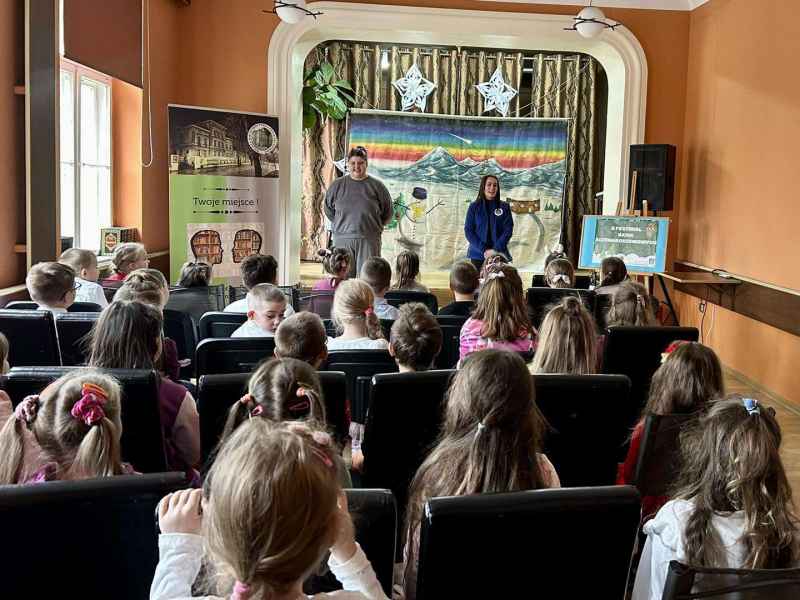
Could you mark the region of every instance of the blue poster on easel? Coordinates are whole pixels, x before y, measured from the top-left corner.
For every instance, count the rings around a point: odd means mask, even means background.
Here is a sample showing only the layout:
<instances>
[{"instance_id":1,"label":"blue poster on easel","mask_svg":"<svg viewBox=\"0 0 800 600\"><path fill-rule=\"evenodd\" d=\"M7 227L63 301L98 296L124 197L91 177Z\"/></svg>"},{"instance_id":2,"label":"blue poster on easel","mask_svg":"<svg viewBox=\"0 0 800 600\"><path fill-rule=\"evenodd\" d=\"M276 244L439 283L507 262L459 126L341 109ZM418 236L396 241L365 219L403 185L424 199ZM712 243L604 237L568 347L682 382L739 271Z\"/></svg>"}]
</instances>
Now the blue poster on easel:
<instances>
[{"instance_id":1,"label":"blue poster on easel","mask_svg":"<svg viewBox=\"0 0 800 600\"><path fill-rule=\"evenodd\" d=\"M651 274L664 272L666 265L666 257L669 229L669 218L661 217L645 217L584 215L579 264L580 269L598 269L603 259L612 256L619 257L624 261L629 272Z\"/></svg>"}]
</instances>

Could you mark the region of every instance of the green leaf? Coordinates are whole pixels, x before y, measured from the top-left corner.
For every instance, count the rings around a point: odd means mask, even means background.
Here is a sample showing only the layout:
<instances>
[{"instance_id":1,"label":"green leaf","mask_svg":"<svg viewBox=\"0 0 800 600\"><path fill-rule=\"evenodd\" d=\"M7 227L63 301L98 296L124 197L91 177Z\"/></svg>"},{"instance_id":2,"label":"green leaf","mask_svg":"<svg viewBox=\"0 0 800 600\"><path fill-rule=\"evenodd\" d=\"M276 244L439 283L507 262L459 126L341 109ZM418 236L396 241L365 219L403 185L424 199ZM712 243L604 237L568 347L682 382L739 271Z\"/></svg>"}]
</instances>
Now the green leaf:
<instances>
[{"instance_id":1,"label":"green leaf","mask_svg":"<svg viewBox=\"0 0 800 600\"><path fill-rule=\"evenodd\" d=\"M324 83L330 83L334 77L335 73L334 69L331 64L327 62L320 63L320 71L322 74L324 79Z\"/></svg>"},{"instance_id":2,"label":"green leaf","mask_svg":"<svg viewBox=\"0 0 800 600\"><path fill-rule=\"evenodd\" d=\"M317 116L315 112L311 111L303 114L303 128L307 130L314 128L317 123Z\"/></svg>"},{"instance_id":3,"label":"green leaf","mask_svg":"<svg viewBox=\"0 0 800 600\"><path fill-rule=\"evenodd\" d=\"M316 102L311 102L309 106L320 115L324 117L327 112L327 107Z\"/></svg>"},{"instance_id":4,"label":"green leaf","mask_svg":"<svg viewBox=\"0 0 800 600\"><path fill-rule=\"evenodd\" d=\"M316 97L315 90L311 87L304 87L302 93L302 99L304 104L307 104L313 101Z\"/></svg>"},{"instance_id":5,"label":"green leaf","mask_svg":"<svg viewBox=\"0 0 800 600\"><path fill-rule=\"evenodd\" d=\"M337 96L334 100L333 98L332 101L334 107L337 111L342 113L346 113L347 109L347 107L345 103Z\"/></svg>"},{"instance_id":6,"label":"green leaf","mask_svg":"<svg viewBox=\"0 0 800 600\"><path fill-rule=\"evenodd\" d=\"M336 81L333 85L338 88L342 88L348 90L353 91L353 89L348 81L343 79L339 79L341 80Z\"/></svg>"},{"instance_id":7,"label":"green leaf","mask_svg":"<svg viewBox=\"0 0 800 600\"><path fill-rule=\"evenodd\" d=\"M346 92L340 90L339 92L338 92L341 97L347 100L354 105L355 101L355 97L351 95Z\"/></svg>"}]
</instances>

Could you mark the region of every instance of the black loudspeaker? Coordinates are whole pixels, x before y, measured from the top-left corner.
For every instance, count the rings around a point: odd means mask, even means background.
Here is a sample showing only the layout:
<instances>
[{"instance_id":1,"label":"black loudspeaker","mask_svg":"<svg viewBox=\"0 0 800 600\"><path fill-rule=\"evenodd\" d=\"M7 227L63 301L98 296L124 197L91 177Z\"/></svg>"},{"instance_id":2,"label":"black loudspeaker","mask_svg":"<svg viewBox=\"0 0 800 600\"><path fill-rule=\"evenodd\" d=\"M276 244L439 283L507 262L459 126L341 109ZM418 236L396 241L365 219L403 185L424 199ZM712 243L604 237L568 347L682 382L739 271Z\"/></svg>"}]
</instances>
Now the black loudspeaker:
<instances>
[{"instance_id":1,"label":"black loudspeaker","mask_svg":"<svg viewBox=\"0 0 800 600\"><path fill-rule=\"evenodd\" d=\"M637 173L635 201L634 209L641 210L643 201L648 201L648 210L659 211L669 211L673 209L674 184L676 146L664 144L643 144L630 146L630 162L628 188L628 206L632 205L633 183L633 172Z\"/></svg>"}]
</instances>

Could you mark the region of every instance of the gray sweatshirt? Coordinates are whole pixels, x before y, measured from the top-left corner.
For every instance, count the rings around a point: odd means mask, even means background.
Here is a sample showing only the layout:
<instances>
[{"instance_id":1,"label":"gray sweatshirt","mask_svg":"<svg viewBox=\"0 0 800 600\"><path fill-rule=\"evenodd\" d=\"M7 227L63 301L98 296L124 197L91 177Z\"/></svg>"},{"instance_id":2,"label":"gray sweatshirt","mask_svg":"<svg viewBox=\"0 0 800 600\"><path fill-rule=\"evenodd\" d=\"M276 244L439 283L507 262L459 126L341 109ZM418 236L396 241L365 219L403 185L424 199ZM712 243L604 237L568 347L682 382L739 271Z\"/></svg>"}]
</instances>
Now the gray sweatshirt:
<instances>
[{"instance_id":1,"label":"gray sweatshirt","mask_svg":"<svg viewBox=\"0 0 800 600\"><path fill-rule=\"evenodd\" d=\"M382 182L370 176L360 181L353 180L350 176L343 176L332 182L325 196L324 205L324 213L332 223L332 232L334 236L375 238L380 237L384 225L392 218L392 202L389 192Z\"/></svg>"}]
</instances>

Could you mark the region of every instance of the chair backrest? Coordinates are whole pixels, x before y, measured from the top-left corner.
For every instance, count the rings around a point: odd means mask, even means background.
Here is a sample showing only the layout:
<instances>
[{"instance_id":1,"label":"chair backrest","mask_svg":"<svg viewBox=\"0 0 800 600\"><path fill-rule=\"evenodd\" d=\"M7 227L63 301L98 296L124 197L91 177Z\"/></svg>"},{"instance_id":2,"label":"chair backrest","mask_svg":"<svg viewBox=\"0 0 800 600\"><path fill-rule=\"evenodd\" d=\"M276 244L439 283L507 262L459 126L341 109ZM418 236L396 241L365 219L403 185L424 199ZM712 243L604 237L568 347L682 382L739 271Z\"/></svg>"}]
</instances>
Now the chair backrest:
<instances>
[{"instance_id":1,"label":"chair backrest","mask_svg":"<svg viewBox=\"0 0 800 600\"><path fill-rule=\"evenodd\" d=\"M389 490L381 489L361 489L345 489L349 509L352 515L355 529L355 538L363 550L374 570L383 590L387 597L392 597L392 580L395 552L395 541L397 526L397 506L394 498ZM329 571L325 576L313 576L305 582L304 592L310 595L342 589L342 586Z\"/></svg>"},{"instance_id":2,"label":"chair backrest","mask_svg":"<svg viewBox=\"0 0 800 600\"><path fill-rule=\"evenodd\" d=\"M198 342L197 325L194 319L189 313L165 308L163 311L163 321L164 335L175 342L179 359L193 359ZM190 364L189 366L181 368L181 377L185 379L190 379L194 372L194 366Z\"/></svg>"},{"instance_id":3,"label":"chair backrest","mask_svg":"<svg viewBox=\"0 0 800 600\"><path fill-rule=\"evenodd\" d=\"M323 319L331 319L334 291L312 291L310 294L302 297L300 301L301 310L305 310L317 314Z\"/></svg>"},{"instance_id":4,"label":"chair backrest","mask_svg":"<svg viewBox=\"0 0 800 600\"><path fill-rule=\"evenodd\" d=\"M100 316L99 312L88 312L84 313L69 313L58 315L55 320L58 337L58 341L62 359L62 365L67 366L78 366L86 364L88 357L88 353L92 328Z\"/></svg>"},{"instance_id":5,"label":"chair backrest","mask_svg":"<svg viewBox=\"0 0 800 600\"><path fill-rule=\"evenodd\" d=\"M630 382L626 376L594 375L582 376L568 375L534 375L536 403L549 425L545 435L544 451L555 467L563 487L607 485L612 485L616 479L617 463L624 457L625 445L638 414L638 405L630 399Z\"/></svg>"},{"instance_id":6,"label":"chair backrest","mask_svg":"<svg viewBox=\"0 0 800 600\"><path fill-rule=\"evenodd\" d=\"M60 597L68 590L87 598L113 598L136 600L147 597L159 557L157 532L153 517L156 507L163 496L186 486L184 473L160 473L149 475L133 475L76 481L52 482L34 485L0 487L0 526L6 543L0 544L0 563L8 575L3 583L3 595L8 598L30 597L32 588L36 597ZM42 556L44 550L49 558L33 561L34 556Z\"/></svg>"},{"instance_id":7,"label":"chair backrest","mask_svg":"<svg viewBox=\"0 0 800 600\"><path fill-rule=\"evenodd\" d=\"M170 288L170 295L165 309L181 312L190 315L196 324L205 312L222 311L225 306L225 285L212 285L187 288L177 287Z\"/></svg>"},{"instance_id":8,"label":"chair backrest","mask_svg":"<svg viewBox=\"0 0 800 600\"><path fill-rule=\"evenodd\" d=\"M351 403L352 416L353 422L364 423L367 402L358 401L356 380L360 377L370 378L374 375L382 373L394 373L398 371L396 363L387 350L336 350L329 352L325 370L345 372L347 384L347 396ZM362 389L362 399L364 394Z\"/></svg>"},{"instance_id":9,"label":"chair backrest","mask_svg":"<svg viewBox=\"0 0 800 600\"><path fill-rule=\"evenodd\" d=\"M687 414L676 414L672 415L648 415L645 420L637 461L633 484L639 489L641 496L665 496L675 481L680 469L680 433L684 425L695 417Z\"/></svg>"},{"instance_id":10,"label":"chair backrest","mask_svg":"<svg viewBox=\"0 0 800 600\"><path fill-rule=\"evenodd\" d=\"M527 290L526 295L529 313L533 325L537 328L540 326L542 321L552 306L559 303L565 296L575 296L580 298L590 314L594 314L595 293L589 290L568 288L532 287Z\"/></svg>"},{"instance_id":11,"label":"chair backrest","mask_svg":"<svg viewBox=\"0 0 800 600\"><path fill-rule=\"evenodd\" d=\"M229 338L248 318L246 313L220 312L207 312L200 317L199 324L199 340L210 338Z\"/></svg>"},{"instance_id":12,"label":"chair backrest","mask_svg":"<svg viewBox=\"0 0 800 600\"><path fill-rule=\"evenodd\" d=\"M676 340L697 341L699 336L698 330L693 327L673 327L651 326L645 327L623 326L609 328L606 332L602 369L604 373L627 375L631 381L631 393L638 403L640 412L645 405L649 391L652 376L661 364L661 355L669 344Z\"/></svg>"},{"instance_id":13,"label":"chair backrest","mask_svg":"<svg viewBox=\"0 0 800 600\"><path fill-rule=\"evenodd\" d=\"M161 422L158 386L160 379L155 371L127 369L102 369L119 381L122 388L121 410L122 432L121 443L122 459L131 464L139 472L156 473L166 471L166 460ZM45 367L27 368L14 367L7 376L4 387L15 406L28 395L38 394L49 384L63 375L83 367Z\"/></svg>"},{"instance_id":14,"label":"chair backrest","mask_svg":"<svg viewBox=\"0 0 800 600\"><path fill-rule=\"evenodd\" d=\"M592 282L592 275L587 275L577 274L575 277L575 288L588 290ZM544 274L534 274L532 278L531 287L548 287L544 279Z\"/></svg>"},{"instance_id":15,"label":"chair backrest","mask_svg":"<svg viewBox=\"0 0 800 600\"><path fill-rule=\"evenodd\" d=\"M468 317L440 315L435 317L442 330L442 348L435 361L436 368L441 369L452 369L457 365L460 355L460 334L461 330Z\"/></svg>"},{"instance_id":16,"label":"chair backrest","mask_svg":"<svg viewBox=\"0 0 800 600\"><path fill-rule=\"evenodd\" d=\"M102 311L102 307L96 303L88 302L74 302L67 310L70 312L93 312L98 313ZM37 310L39 305L35 302L29 301L14 301L8 303L5 307L6 309L19 310Z\"/></svg>"},{"instance_id":17,"label":"chair backrest","mask_svg":"<svg viewBox=\"0 0 800 600\"><path fill-rule=\"evenodd\" d=\"M538 598L624 598L627 576L639 522L640 501L636 489L627 485L606 487L538 490L509 493L472 495L431 499L426 505L421 529L416 594L418 600L446 598L508 598L526 595ZM579 546L582 556L592 557L577 566L570 558Z\"/></svg>"},{"instance_id":18,"label":"chair backrest","mask_svg":"<svg viewBox=\"0 0 800 600\"><path fill-rule=\"evenodd\" d=\"M662 600L692 600L696 598L712 598L722 600L796 600L800 595L800 568L747 570L748 569L723 569L692 567L674 560L669 562Z\"/></svg>"},{"instance_id":19,"label":"chair backrest","mask_svg":"<svg viewBox=\"0 0 800 600\"><path fill-rule=\"evenodd\" d=\"M9 339L10 349L8 360L11 366L60 366L61 362L54 317L50 311L4 309L0 311L0 331Z\"/></svg>"},{"instance_id":20,"label":"chair backrest","mask_svg":"<svg viewBox=\"0 0 800 600\"><path fill-rule=\"evenodd\" d=\"M438 302L436 297L433 293L426 292L402 290L391 290L386 293L385 298L389 304L397 308L404 304L412 302L419 302L426 305L432 314L436 315L438 311Z\"/></svg>"},{"instance_id":21,"label":"chair backrest","mask_svg":"<svg viewBox=\"0 0 800 600\"><path fill-rule=\"evenodd\" d=\"M414 475L433 446L441 428L445 395L455 370L438 370L429 372L378 374L372 378L371 395L362 446L364 457L362 484L367 487L377 487L391 489L398 503L401 520L407 503L409 485Z\"/></svg>"},{"instance_id":22,"label":"chair backrest","mask_svg":"<svg viewBox=\"0 0 800 600\"><path fill-rule=\"evenodd\" d=\"M204 375L199 379L197 394L197 406L200 418L200 432L203 461L206 462L220 439L230 407L246 393L250 374L246 373ZM338 443L342 444L348 433L349 424L347 420L346 400L346 382L344 373L329 371L318 373L325 403L327 421Z\"/></svg>"},{"instance_id":23,"label":"chair backrest","mask_svg":"<svg viewBox=\"0 0 800 600\"><path fill-rule=\"evenodd\" d=\"M210 338L202 340L197 346L195 357L196 369L197 378L207 374L242 373L249 373L263 360L274 356L275 344L274 338L262 337L264 338Z\"/></svg>"}]
</instances>

